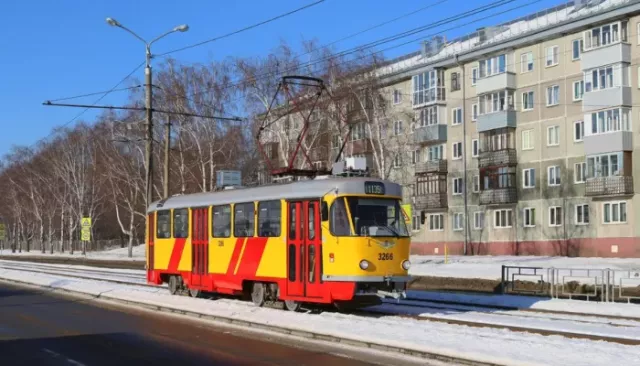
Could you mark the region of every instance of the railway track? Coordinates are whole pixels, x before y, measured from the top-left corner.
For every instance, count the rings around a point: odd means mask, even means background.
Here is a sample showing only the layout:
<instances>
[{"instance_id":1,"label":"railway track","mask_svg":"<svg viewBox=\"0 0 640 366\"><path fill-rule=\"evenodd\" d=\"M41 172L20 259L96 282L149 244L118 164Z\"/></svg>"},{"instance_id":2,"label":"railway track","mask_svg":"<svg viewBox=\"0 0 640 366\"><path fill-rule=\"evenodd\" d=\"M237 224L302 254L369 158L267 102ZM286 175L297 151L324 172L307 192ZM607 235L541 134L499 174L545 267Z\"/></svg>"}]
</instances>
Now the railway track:
<instances>
[{"instance_id":1,"label":"railway track","mask_svg":"<svg viewBox=\"0 0 640 366\"><path fill-rule=\"evenodd\" d=\"M382 305L359 310L355 314L374 318L395 317L408 318L423 321L431 321L471 327L503 329L512 331L538 334L548 336L554 335L577 339L604 341L627 345L640 345L640 319L632 319L591 314L576 314L553 311L514 310L505 307L456 303L410 299L398 301L389 301ZM109 271L97 269L81 269L39 264L9 263L0 261L0 268L88 280L108 282L125 285L158 288L162 286L147 285L145 275L122 271Z\"/></svg>"}]
</instances>

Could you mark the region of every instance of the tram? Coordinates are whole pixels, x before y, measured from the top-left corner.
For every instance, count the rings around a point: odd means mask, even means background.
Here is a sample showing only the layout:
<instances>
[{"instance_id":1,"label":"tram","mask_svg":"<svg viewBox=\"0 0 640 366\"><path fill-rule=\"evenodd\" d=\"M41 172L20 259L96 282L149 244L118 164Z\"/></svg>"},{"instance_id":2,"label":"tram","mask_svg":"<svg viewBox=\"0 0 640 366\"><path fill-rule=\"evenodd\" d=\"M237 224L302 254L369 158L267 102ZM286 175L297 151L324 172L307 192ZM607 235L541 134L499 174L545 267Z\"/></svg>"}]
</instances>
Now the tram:
<instances>
[{"instance_id":1,"label":"tram","mask_svg":"<svg viewBox=\"0 0 640 366\"><path fill-rule=\"evenodd\" d=\"M197 297L204 293L214 293L243 296L259 306L269 302L283 302L286 309L296 312L302 304L328 304L349 309L381 303L381 298L403 296L408 281L410 238L401 207L401 185L392 182L368 177L328 177L248 188L235 188L216 192L179 195L152 203L147 212L147 281L153 284L167 283L171 294L184 293Z\"/></svg>"}]
</instances>

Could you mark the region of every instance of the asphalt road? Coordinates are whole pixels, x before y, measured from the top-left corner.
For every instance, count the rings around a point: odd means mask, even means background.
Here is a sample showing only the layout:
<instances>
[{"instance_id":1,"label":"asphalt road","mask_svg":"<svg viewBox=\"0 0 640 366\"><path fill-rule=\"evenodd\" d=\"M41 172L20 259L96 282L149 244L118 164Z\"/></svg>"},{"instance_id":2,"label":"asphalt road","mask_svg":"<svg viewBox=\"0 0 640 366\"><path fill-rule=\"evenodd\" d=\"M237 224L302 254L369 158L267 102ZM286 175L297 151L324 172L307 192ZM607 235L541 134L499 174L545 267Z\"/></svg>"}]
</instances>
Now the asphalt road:
<instances>
[{"instance_id":1,"label":"asphalt road","mask_svg":"<svg viewBox=\"0 0 640 366\"><path fill-rule=\"evenodd\" d=\"M373 365L365 359L380 364L407 364L407 362L379 357L310 344L301 344L289 339L277 339L220 327L208 323L108 305L92 300L51 293L46 290L37 290L0 283L0 364L9 366L18 365L71 365L75 366L114 365L281 365L356 366Z\"/></svg>"}]
</instances>

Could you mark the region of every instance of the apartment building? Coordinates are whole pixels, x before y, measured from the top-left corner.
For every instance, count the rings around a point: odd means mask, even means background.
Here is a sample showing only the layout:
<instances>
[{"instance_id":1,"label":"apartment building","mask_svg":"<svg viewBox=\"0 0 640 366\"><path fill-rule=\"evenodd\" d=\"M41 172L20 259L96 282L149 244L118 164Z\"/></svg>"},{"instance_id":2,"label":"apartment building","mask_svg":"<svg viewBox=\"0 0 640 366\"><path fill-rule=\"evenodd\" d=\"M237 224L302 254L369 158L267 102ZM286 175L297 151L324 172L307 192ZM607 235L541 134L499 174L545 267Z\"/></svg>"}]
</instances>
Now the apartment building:
<instances>
[{"instance_id":1,"label":"apartment building","mask_svg":"<svg viewBox=\"0 0 640 366\"><path fill-rule=\"evenodd\" d=\"M413 217L413 253L442 254L446 245L450 253L544 255L615 256L640 257L640 215L634 215L634 207L639 207L640 177L632 162L639 159L635 145L640 142L632 133L640 130L640 110L637 106L640 95L640 37L640 1L576 1L498 26L480 29L472 34L449 42L437 38L425 44L423 49L381 71L388 89L400 91L405 98L399 108L411 108L414 113L414 163L410 168L416 180L410 188Z\"/></svg>"}]
</instances>

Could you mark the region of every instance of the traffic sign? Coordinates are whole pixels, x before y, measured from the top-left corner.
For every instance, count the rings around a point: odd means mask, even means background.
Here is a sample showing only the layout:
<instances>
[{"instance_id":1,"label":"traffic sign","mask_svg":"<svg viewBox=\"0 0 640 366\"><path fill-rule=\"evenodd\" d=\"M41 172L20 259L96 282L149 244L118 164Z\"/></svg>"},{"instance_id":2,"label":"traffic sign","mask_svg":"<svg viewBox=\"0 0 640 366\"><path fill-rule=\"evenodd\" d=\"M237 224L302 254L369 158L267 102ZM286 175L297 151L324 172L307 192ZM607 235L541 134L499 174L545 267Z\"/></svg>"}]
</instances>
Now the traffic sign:
<instances>
[{"instance_id":1,"label":"traffic sign","mask_svg":"<svg viewBox=\"0 0 640 366\"><path fill-rule=\"evenodd\" d=\"M91 218L89 217L83 217L81 221L81 240L84 241L90 241L91 239Z\"/></svg>"},{"instance_id":2,"label":"traffic sign","mask_svg":"<svg viewBox=\"0 0 640 366\"><path fill-rule=\"evenodd\" d=\"M5 227L4 223L0 223L0 240L5 240L6 236Z\"/></svg>"},{"instance_id":3,"label":"traffic sign","mask_svg":"<svg viewBox=\"0 0 640 366\"><path fill-rule=\"evenodd\" d=\"M83 217L81 221L81 225L83 228L86 227L91 227L91 223L92 221L90 217Z\"/></svg>"}]
</instances>

